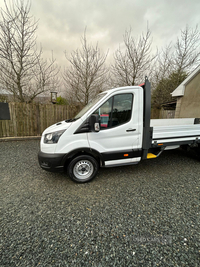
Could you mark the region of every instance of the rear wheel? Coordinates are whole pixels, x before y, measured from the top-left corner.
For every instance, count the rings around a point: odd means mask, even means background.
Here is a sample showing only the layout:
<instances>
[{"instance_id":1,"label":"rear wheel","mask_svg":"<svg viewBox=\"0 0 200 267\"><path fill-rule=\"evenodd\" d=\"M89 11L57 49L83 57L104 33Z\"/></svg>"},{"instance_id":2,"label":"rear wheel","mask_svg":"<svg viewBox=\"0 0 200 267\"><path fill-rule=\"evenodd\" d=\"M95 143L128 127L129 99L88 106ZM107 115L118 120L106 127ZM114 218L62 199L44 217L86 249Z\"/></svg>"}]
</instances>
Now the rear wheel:
<instances>
[{"instance_id":1,"label":"rear wheel","mask_svg":"<svg viewBox=\"0 0 200 267\"><path fill-rule=\"evenodd\" d=\"M99 167L99 165L95 158L92 157L87 155L82 155L73 159L70 163L68 167L68 174L70 178L74 181L81 183L87 182L93 179L96 175L98 171Z\"/></svg>"}]
</instances>

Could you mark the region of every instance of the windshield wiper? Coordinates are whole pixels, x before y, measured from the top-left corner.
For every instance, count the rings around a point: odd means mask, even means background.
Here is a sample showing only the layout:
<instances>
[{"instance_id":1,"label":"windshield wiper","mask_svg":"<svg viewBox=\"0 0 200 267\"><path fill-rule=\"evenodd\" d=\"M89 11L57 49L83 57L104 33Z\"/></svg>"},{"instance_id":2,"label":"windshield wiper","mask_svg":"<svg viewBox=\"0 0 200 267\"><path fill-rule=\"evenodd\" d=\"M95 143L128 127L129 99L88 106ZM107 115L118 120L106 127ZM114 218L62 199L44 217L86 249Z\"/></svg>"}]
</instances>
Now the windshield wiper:
<instances>
[{"instance_id":1,"label":"windshield wiper","mask_svg":"<svg viewBox=\"0 0 200 267\"><path fill-rule=\"evenodd\" d=\"M64 121L67 122L72 122L77 120L78 119L80 118L74 118L72 119L68 119Z\"/></svg>"}]
</instances>

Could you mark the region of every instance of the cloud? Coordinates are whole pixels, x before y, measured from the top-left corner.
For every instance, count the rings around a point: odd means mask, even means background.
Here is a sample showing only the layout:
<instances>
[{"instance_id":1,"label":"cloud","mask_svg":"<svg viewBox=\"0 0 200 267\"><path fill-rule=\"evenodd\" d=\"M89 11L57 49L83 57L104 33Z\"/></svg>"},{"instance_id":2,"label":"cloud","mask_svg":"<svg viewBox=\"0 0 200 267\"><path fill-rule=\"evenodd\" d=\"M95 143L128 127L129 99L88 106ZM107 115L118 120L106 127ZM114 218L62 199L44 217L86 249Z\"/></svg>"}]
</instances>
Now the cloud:
<instances>
[{"instance_id":1,"label":"cloud","mask_svg":"<svg viewBox=\"0 0 200 267\"><path fill-rule=\"evenodd\" d=\"M52 49L54 51L54 55L60 65L66 65L66 60L64 54L65 49L69 55L72 50L80 47L80 39L83 34L85 27L87 27L87 34L88 40L94 43L98 42L101 50L105 52L109 49L109 59L112 59L112 54L123 40L123 35L126 29L131 26L134 35L137 36L146 31L147 22L152 33L153 41L153 46L160 48L166 45L171 41L175 41L177 36L180 32L187 24L192 27L199 23L200 0L165 0L167 1L153 0L144 1L138 0L56 0L32 0L31 14L37 19L39 19L39 26L37 32L37 41L43 45L44 56L50 57ZM3 0L0 0L0 6L4 7Z\"/></svg>"}]
</instances>

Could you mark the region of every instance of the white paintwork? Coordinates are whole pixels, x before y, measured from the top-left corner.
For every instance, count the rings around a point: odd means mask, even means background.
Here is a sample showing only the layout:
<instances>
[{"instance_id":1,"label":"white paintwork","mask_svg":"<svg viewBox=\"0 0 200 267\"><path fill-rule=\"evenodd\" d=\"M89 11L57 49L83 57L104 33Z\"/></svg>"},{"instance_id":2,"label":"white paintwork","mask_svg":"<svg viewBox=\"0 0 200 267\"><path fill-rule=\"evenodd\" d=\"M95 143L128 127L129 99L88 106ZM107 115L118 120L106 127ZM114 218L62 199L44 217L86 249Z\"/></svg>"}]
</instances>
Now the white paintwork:
<instances>
[{"instance_id":1,"label":"white paintwork","mask_svg":"<svg viewBox=\"0 0 200 267\"><path fill-rule=\"evenodd\" d=\"M142 148L141 147L142 145L143 123L143 105L140 104L143 103L143 89L138 86L133 87L125 87L113 89L106 91L106 95L79 119L73 122L67 123L64 121L59 125L55 124L49 127L43 132L41 140L41 151L47 153L58 153L65 154L77 149L84 148L91 148L101 153L107 152L111 152ZM103 130L99 132L89 133L73 134L79 127L91 114L111 97L116 94L120 94L121 93L131 93L134 95L133 102L133 115L130 121L124 124L114 128ZM44 135L52 132L61 130L66 128L66 130L61 136L57 144L44 144ZM138 158L134 159L126 159L121 161L126 163L135 161L136 160L138 161L142 158ZM113 161L107 162L108 165L113 163L119 164L119 161ZM131 128L137 130L133 132L126 132L126 130Z\"/></svg>"},{"instance_id":2,"label":"white paintwork","mask_svg":"<svg viewBox=\"0 0 200 267\"><path fill-rule=\"evenodd\" d=\"M58 125L55 124L49 127L43 132L41 140L41 151L47 153L52 154L54 153L67 154L74 150L86 148L93 149L101 153L123 151L142 148L143 128L143 88L136 86L128 87L112 89L102 93L106 95L93 106L80 118L72 122L67 122L63 121ZM130 121L122 125L113 128L87 133L74 134L76 131L89 116L111 97L121 93L131 93L134 95L132 116ZM175 142L187 140L195 140L200 134L200 125L198 124L194 125L194 118L190 119L175 119L151 120L151 125L153 128L153 138L152 143L166 143L170 140L165 138L174 137L170 142ZM62 130L66 130L61 136L57 144L44 144L44 134ZM139 156L138 158L107 161L105 165L121 164L126 163L137 162L141 160ZM170 146L165 149L173 149L178 146ZM128 129L137 129L132 132L127 132Z\"/></svg>"},{"instance_id":3,"label":"white paintwork","mask_svg":"<svg viewBox=\"0 0 200 267\"><path fill-rule=\"evenodd\" d=\"M172 126L183 125L193 125L194 123L194 118L181 118L179 119L153 119L150 121L150 125L151 127L160 126L170 126L174 125Z\"/></svg>"},{"instance_id":4,"label":"white paintwork","mask_svg":"<svg viewBox=\"0 0 200 267\"><path fill-rule=\"evenodd\" d=\"M156 140L159 143L175 142L180 141L195 140L200 134L200 124L195 124L193 125L187 125L167 126L158 126L153 128L153 138L152 142L153 144ZM170 139L163 139L165 138L174 137L176 138ZM188 137L191 136L193 137Z\"/></svg>"},{"instance_id":5,"label":"white paintwork","mask_svg":"<svg viewBox=\"0 0 200 267\"><path fill-rule=\"evenodd\" d=\"M133 114L137 114L138 116L132 116L131 120L128 122L119 126L112 128L105 129L98 132L92 132L88 133L88 138L90 147L102 153L107 152L126 151L128 150L141 148L142 142L141 134L143 126L141 122L142 117L139 118L139 114L142 114L142 106L138 103L141 103L142 95L142 88L134 91L132 88L123 89L123 93L133 93L134 97L133 98ZM136 131L131 132L127 132L128 129L136 129ZM130 159L126 159L126 162L132 162L132 158L128 158ZM110 97L114 95L113 92ZM110 164L114 164L113 162ZM116 162L117 165L117 159Z\"/></svg>"},{"instance_id":6,"label":"white paintwork","mask_svg":"<svg viewBox=\"0 0 200 267\"><path fill-rule=\"evenodd\" d=\"M182 119L157 119L151 120L150 124L153 129L153 137L152 144L156 141L158 143L176 142L180 141L195 140L200 134L200 124L194 124L194 118L186 118ZM173 139L165 139L163 138L168 138L170 137L176 137ZM169 151L170 147L168 147ZM188 137L191 136L193 137Z\"/></svg>"},{"instance_id":7,"label":"white paintwork","mask_svg":"<svg viewBox=\"0 0 200 267\"><path fill-rule=\"evenodd\" d=\"M57 148L58 144L45 144L44 142L44 138L45 134L50 133L51 133L65 129L67 130L71 125L73 123L66 123L65 121L61 121L63 122L59 122L62 124L57 125L57 123L53 125L49 126L51 127L46 128L42 135L40 143L40 147L42 152L47 153L55 153Z\"/></svg>"}]
</instances>

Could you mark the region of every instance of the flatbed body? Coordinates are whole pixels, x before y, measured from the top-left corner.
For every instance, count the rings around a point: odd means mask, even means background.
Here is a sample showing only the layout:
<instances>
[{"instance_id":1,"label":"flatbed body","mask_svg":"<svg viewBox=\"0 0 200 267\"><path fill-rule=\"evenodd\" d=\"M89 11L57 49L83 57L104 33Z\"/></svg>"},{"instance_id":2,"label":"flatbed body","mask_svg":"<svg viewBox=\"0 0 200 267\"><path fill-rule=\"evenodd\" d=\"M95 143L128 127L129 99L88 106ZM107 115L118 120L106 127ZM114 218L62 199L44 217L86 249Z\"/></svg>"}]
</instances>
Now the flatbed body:
<instances>
[{"instance_id":1,"label":"flatbed body","mask_svg":"<svg viewBox=\"0 0 200 267\"><path fill-rule=\"evenodd\" d=\"M188 142L188 144L192 142L196 142L200 137L200 124L194 124L195 118L190 118L192 119L167 119L151 120L150 124L153 128L152 146L156 143L162 143L167 145L169 143L174 143L174 145L181 145L181 142Z\"/></svg>"}]
</instances>

